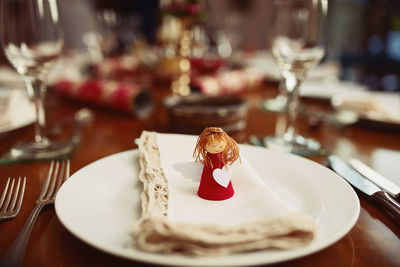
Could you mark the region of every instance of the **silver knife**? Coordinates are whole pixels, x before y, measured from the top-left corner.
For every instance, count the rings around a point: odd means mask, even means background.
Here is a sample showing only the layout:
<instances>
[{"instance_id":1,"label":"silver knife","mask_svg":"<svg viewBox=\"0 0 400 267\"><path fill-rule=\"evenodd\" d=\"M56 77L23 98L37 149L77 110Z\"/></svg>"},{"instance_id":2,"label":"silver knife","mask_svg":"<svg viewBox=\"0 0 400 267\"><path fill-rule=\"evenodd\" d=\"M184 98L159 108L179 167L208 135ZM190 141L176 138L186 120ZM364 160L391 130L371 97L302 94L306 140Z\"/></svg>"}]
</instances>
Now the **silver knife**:
<instances>
[{"instance_id":1,"label":"silver knife","mask_svg":"<svg viewBox=\"0 0 400 267\"><path fill-rule=\"evenodd\" d=\"M354 158L352 158L349 162L352 167L361 174L374 183L379 187L387 191L396 197L400 197L400 187L368 166L359 160Z\"/></svg>"},{"instance_id":2,"label":"silver knife","mask_svg":"<svg viewBox=\"0 0 400 267\"><path fill-rule=\"evenodd\" d=\"M353 186L366 194L370 196L380 204L388 214L392 216L395 221L400 224L400 204L387 192L382 190L376 185L356 171L341 159L334 155L328 156L328 160L332 169L346 180Z\"/></svg>"}]
</instances>

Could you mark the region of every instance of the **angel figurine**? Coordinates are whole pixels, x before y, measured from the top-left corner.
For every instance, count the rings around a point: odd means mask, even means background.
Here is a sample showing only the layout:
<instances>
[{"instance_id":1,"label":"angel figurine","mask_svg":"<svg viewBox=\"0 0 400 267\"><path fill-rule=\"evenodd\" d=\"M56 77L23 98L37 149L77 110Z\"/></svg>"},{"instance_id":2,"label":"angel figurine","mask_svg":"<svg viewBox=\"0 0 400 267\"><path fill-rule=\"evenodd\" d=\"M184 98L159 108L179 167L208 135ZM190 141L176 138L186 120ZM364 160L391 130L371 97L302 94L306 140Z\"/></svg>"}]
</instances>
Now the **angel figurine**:
<instances>
[{"instance_id":1,"label":"angel figurine","mask_svg":"<svg viewBox=\"0 0 400 267\"><path fill-rule=\"evenodd\" d=\"M239 151L239 147L235 140L228 136L221 128L213 127L208 127L198 137L193 156L196 161L203 163L203 168L198 193L201 198L208 200L223 200L228 199L234 195L234 191L231 180L231 170L229 166L238 159L240 160Z\"/></svg>"}]
</instances>

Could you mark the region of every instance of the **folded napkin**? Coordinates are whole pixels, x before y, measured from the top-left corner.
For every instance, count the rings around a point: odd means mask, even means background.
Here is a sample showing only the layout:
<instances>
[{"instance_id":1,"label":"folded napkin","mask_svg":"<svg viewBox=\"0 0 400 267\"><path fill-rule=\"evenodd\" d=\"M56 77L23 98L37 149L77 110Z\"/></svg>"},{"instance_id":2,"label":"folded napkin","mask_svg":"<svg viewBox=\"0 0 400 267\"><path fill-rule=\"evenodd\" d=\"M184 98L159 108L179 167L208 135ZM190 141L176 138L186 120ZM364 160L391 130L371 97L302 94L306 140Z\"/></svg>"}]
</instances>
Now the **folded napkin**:
<instances>
[{"instance_id":1,"label":"folded napkin","mask_svg":"<svg viewBox=\"0 0 400 267\"><path fill-rule=\"evenodd\" d=\"M400 169L400 165L398 164L400 161L400 151L380 148L373 151L371 155L371 164L372 168L399 186L400 186L400 175L399 177Z\"/></svg>"},{"instance_id":2,"label":"folded napkin","mask_svg":"<svg viewBox=\"0 0 400 267\"><path fill-rule=\"evenodd\" d=\"M140 63L139 59L131 55L124 55L126 56L115 57L106 59L101 62L90 66L91 70L96 77L107 78L111 78L118 77L126 75L132 75L140 68Z\"/></svg>"},{"instance_id":3,"label":"folded napkin","mask_svg":"<svg viewBox=\"0 0 400 267\"><path fill-rule=\"evenodd\" d=\"M332 104L339 109L351 110L359 114L361 118L385 122L399 124L400 122L400 94L392 92L382 92L360 91L356 91L352 92L349 92L336 95L332 100Z\"/></svg>"},{"instance_id":4,"label":"folded napkin","mask_svg":"<svg viewBox=\"0 0 400 267\"><path fill-rule=\"evenodd\" d=\"M366 86L354 82L346 81L341 81L338 79L326 79L324 80L308 80L304 81L300 87L300 91L299 93L301 97L313 98L320 99L324 99L328 100L336 95L344 93L353 92L362 92L368 89Z\"/></svg>"},{"instance_id":5,"label":"folded napkin","mask_svg":"<svg viewBox=\"0 0 400 267\"><path fill-rule=\"evenodd\" d=\"M192 156L197 137L188 135L162 134L151 132L143 132L140 141L139 149L141 170L139 176L144 186L142 197L142 218L134 225L133 233L136 247L146 251L162 253L178 253L208 256L271 248L288 249L306 245L312 240L315 226L313 221L308 215L304 214L279 197L265 185L243 156L241 162L232 164L232 183L236 194L232 198L222 201L209 201L198 197L197 193L202 167L193 162Z\"/></svg>"},{"instance_id":6,"label":"folded napkin","mask_svg":"<svg viewBox=\"0 0 400 267\"><path fill-rule=\"evenodd\" d=\"M201 75L192 75L191 80L191 86L200 90L203 94L208 95L225 95L241 93L247 90L252 90L250 89L256 88L261 85L264 80L263 74L257 70L249 68L245 68L243 69L229 70L221 71L217 73L213 74Z\"/></svg>"},{"instance_id":7,"label":"folded napkin","mask_svg":"<svg viewBox=\"0 0 400 267\"><path fill-rule=\"evenodd\" d=\"M264 74L267 80L274 81L279 81L282 79L281 72L275 59L272 52L263 50L265 51L259 51L256 53L246 57L242 60L243 64L247 67L256 69ZM338 77L340 72L340 67L337 63L333 62L326 62L319 65L315 68L309 71L308 75L307 80L323 80L334 77Z\"/></svg>"}]
</instances>

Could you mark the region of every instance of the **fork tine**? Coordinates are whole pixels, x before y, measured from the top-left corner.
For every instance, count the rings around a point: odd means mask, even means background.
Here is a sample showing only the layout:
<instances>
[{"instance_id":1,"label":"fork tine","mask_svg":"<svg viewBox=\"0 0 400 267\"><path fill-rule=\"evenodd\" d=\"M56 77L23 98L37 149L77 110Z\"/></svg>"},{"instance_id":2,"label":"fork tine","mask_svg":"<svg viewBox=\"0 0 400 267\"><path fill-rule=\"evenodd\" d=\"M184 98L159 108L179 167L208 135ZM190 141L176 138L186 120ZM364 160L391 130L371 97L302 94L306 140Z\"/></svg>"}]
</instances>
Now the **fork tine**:
<instances>
[{"instance_id":1,"label":"fork tine","mask_svg":"<svg viewBox=\"0 0 400 267\"><path fill-rule=\"evenodd\" d=\"M13 211L16 203L20 187L21 179L21 178L20 176L16 185L13 198L11 203L9 207L8 206L8 211ZM11 194L13 193L11 192L10 192Z\"/></svg>"},{"instance_id":2,"label":"fork tine","mask_svg":"<svg viewBox=\"0 0 400 267\"><path fill-rule=\"evenodd\" d=\"M18 199L17 205L15 209L15 213L18 213L21 207L24 196L25 187L26 183L26 177L24 177L21 190L20 197Z\"/></svg>"},{"instance_id":3,"label":"fork tine","mask_svg":"<svg viewBox=\"0 0 400 267\"><path fill-rule=\"evenodd\" d=\"M65 178L64 181L68 179L70 175L70 161L68 158L67 163L67 165Z\"/></svg>"},{"instance_id":4,"label":"fork tine","mask_svg":"<svg viewBox=\"0 0 400 267\"><path fill-rule=\"evenodd\" d=\"M56 196L59 189L63 183L63 182L69 178L70 170L70 159L62 161L61 171L60 169L59 175L57 180L57 184L55 188L54 193L51 198L52 201L54 201Z\"/></svg>"},{"instance_id":5,"label":"fork tine","mask_svg":"<svg viewBox=\"0 0 400 267\"><path fill-rule=\"evenodd\" d=\"M8 188L10 180L10 176L7 181L6 185L3 191L0 201L0 207L2 207L2 205L6 196L6 195Z\"/></svg>"},{"instance_id":6,"label":"fork tine","mask_svg":"<svg viewBox=\"0 0 400 267\"><path fill-rule=\"evenodd\" d=\"M66 165L65 161L62 161L61 169L59 173L59 176L57 180L57 184L55 188L55 192L54 196L56 194L59 188L63 182L64 181L64 177L65 177L64 173L66 169Z\"/></svg>"},{"instance_id":7,"label":"fork tine","mask_svg":"<svg viewBox=\"0 0 400 267\"><path fill-rule=\"evenodd\" d=\"M61 176L61 183L58 187L55 193L57 193L60 186L69 178L70 174L70 161L69 159L64 162L66 162L65 165L65 171L63 168L63 173L65 174Z\"/></svg>"},{"instance_id":8,"label":"fork tine","mask_svg":"<svg viewBox=\"0 0 400 267\"><path fill-rule=\"evenodd\" d=\"M2 210L1 211L1 212L5 212L10 202L11 196L13 191L15 179L13 179L11 185L10 190L9 190L7 195L6 202L4 205Z\"/></svg>"},{"instance_id":9,"label":"fork tine","mask_svg":"<svg viewBox=\"0 0 400 267\"><path fill-rule=\"evenodd\" d=\"M48 174L45 184L43 187L43 188L39 197L39 199L42 199L46 193L48 189L52 175L53 170L54 166L54 161L51 161L51 163Z\"/></svg>"},{"instance_id":10,"label":"fork tine","mask_svg":"<svg viewBox=\"0 0 400 267\"><path fill-rule=\"evenodd\" d=\"M54 191L54 189L58 179L57 177L59 174L60 161L56 161L55 169L53 175L52 174L53 178L51 179L51 183L50 188L47 193L45 197L45 199L49 199L51 198Z\"/></svg>"}]
</instances>

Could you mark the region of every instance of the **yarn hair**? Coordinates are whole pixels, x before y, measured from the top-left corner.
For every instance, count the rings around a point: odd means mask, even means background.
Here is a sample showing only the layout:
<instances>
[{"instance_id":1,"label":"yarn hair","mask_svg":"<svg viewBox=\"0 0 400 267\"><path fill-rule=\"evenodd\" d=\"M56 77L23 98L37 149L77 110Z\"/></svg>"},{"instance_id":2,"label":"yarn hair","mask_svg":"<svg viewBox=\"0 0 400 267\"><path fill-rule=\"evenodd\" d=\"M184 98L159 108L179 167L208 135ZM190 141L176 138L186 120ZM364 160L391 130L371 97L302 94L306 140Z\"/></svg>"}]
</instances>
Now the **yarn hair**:
<instances>
[{"instance_id":1,"label":"yarn hair","mask_svg":"<svg viewBox=\"0 0 400 267\"><path fill-rule=\"evenodd\" d=\"M205 166L209 166L213 169L213 165L211 160L208 156L205 148L208 143L215 140L220 141L222 140L225 141L225 148L222 153L222 162L226 165L230 165L238 159L241 161L239 153L239 147L235 140L225 133L221 128L215 127L209 127L204 129L204 131L199 135L193 155L195 161L199 161L205 165Z\"/></svg>"}]
</instances>

